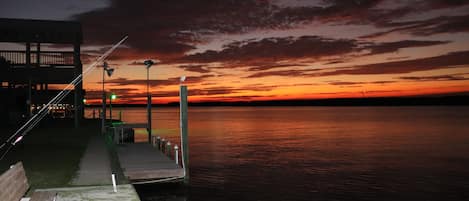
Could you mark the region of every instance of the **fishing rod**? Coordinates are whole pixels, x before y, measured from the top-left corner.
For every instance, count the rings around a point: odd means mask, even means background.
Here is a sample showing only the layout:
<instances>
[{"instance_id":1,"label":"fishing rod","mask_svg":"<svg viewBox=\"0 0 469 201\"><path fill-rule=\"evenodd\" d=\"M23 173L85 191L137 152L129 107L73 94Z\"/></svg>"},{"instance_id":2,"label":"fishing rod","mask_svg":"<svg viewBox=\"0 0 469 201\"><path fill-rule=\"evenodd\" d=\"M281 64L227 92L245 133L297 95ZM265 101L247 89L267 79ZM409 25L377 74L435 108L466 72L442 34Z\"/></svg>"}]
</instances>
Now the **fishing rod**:
<instances>
[{"instance_id":1,"label":"fishing rod","mask_svg":"<svg viewBox=\"0 0 469 201\"><path fill-rule=\"evenodd\" d=\"M24 136L38 124L47 114L49 107L62 101L71 91L72 86L74 87L82 81L83 75L85 75L92 71L98 64L102 62L118 47L129 37L125 35L119 42L112 46L112 47L99 57L87 68L73 80L62 90L45 105L34 115L25 123L13 134L4 142L0 146L0 150L8 146L5 152L1 155L0 160L2 160L12 147L16 145L20 141L22 140ZM75 110L76 113L76 107Z\"/></svg>"}]
</instances>

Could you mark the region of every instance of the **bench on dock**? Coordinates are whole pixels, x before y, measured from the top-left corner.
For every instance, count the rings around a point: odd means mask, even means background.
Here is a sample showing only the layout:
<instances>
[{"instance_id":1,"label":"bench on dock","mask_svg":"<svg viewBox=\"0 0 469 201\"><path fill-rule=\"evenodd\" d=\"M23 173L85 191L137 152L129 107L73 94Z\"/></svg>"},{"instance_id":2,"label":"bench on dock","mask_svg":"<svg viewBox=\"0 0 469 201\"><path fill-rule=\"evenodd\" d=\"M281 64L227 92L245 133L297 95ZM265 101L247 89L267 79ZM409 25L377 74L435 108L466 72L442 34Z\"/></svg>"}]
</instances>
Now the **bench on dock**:
<instances>
[{"instance_id":1,"label":"bench on dock","mask_svg":"<svg viewBox=\"0 0 469 201\"><path fill-rule=\"evenodd\" d=\"M0 175L0 201L18 201L23 200L23 197L26 193L30 187L28 182L24 168L22 162L17 162L16 164L11 166L9 170ZM53 201L57 193L53 192L37 192L35 191L32 195L29 201Z\"/></svg>"}]
</instances>

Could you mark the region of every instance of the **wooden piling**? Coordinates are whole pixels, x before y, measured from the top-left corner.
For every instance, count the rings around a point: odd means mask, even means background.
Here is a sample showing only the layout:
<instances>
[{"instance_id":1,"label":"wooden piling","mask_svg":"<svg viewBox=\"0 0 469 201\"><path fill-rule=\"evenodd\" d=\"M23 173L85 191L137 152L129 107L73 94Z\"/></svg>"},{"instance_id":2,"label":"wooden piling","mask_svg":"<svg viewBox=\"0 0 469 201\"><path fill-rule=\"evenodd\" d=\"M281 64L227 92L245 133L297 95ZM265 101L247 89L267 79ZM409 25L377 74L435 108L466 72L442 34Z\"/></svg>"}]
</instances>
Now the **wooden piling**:
<instances>
[{"instance_id":1,"label":"wooden piling","mask_svg":"<svg viewBox=\"0 0 469 201\"><path fill-rule=\"evenodd\" d=\"M161 141L161 149L160 149L164 154L165 152L166 140L163 138Z\"/></svg>"},{"instance_id":2,"label":"wooden piling","mask_svg":"<svg viewBox=\"0 0 469 201\"><path fill-rule=\"evenodd\" d=\"M176 164L179 165L179 156L178 158L179 154L178 152L179 148L177 145L177 143L174 147L175 152L174 155L175 153L174 157Z\"/></svg>"},{"instance_id":3,"label":"wooden piling","mask_svg":"<svg viewBox=\"0 0 469 201\"><path fill-rule=\"evenodd\" d=\"M180 125L181 137L182 145L181 143L182 153L182 160L185 173L184 183L185 181L186 185L189 181L189 156L188 135L188 105L187 94L188 96L187 86L181 85L180 88Z\"/></svg>"},{"instance_id":4,"label":"wooden piling","mask_svg":"<svg viewBox=\"0 0 469 201\"><path fill-rule=\"evenodd\" d=\"M157 146L158 150L161 150L161 140L160 136L157 136L156 141L157 139Z\"/></svg>"},{"instance_id":5,"label":"wooden piling","mask_svg":"<svg viewBox=\"0 0 469 201\"><path fill-rule=\"evenodd\" d=\"M171 148L172 148L171 146L171 142L169 140L166 145L166 155L170 158L171 158L171 154L172 152Z\"/></svg>"},{"instance_id":6,"label":"wooden piling","mask_svg":"<svg viewBox=\"0 0 469 201\"><path fill-rule=\"evenodd\" d=\"M151 136L151 143L154 148L156 145L156 136Z\"/></svg>"}]
</instances>

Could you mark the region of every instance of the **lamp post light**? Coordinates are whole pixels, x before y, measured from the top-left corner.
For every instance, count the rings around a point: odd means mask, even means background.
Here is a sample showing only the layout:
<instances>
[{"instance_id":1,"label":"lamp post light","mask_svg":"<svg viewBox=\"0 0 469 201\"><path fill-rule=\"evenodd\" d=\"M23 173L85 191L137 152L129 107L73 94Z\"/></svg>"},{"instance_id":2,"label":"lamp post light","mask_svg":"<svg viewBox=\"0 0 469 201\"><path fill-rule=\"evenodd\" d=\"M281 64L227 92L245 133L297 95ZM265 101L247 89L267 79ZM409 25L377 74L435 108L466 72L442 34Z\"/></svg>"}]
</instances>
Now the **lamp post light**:
<instances>
[{"instance_id":1,"label":"lamp post light","mask_svg":"<svg viewBox=\"0 0 469 201\"><path fill-rule=\"evenodd\" d=\"M106 100L105 83L105 72L109 77L113 74L114 70L113 68L110 68L107 62L104 62L103 64L102 83L102 104L101 125L101 130L104 135L105 131L105 127L106 109Z\"/></svg>"},{"instance_id":2,"label":"lamp post light","mask_svg":"<svg viewBox=\"0 0 469 201\"><path fill-rule=\"evenodd\" d=\"M148 142L151 143L152 129L151 122L152 116L151 112L152 102L152 98L149 90L150 86L149 81L149 70L152 65L156 63L155 62L151 60L145 60L144 63L145 67L146 65L147 73L147 126L148 138Z\"/></svg>"}]
</instances>

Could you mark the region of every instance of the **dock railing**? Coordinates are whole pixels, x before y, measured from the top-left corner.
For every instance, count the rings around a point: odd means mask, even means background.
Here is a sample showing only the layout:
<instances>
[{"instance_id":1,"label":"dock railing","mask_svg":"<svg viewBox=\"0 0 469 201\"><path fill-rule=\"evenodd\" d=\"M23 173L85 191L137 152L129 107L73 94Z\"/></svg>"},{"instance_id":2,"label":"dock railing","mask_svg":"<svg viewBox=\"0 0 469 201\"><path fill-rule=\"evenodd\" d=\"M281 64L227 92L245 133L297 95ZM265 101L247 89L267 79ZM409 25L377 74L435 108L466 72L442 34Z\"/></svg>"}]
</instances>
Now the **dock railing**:
<instances>
[{"instance_id":1,"label":"dock railing","mask_svg":"<svg viewBox=\"0 0 469 201\"><path fill-rule=\"evenodd\" d=\"M151 142L152 146L164 153L169 158L174 160L176 164L180 166L180 152L178 144L174 143L173 145L170 141L160 137L161 136L151 136Z\"/></svg>"}]
</instances>

